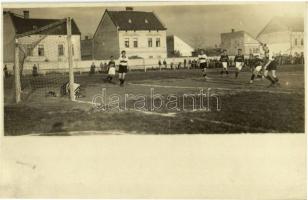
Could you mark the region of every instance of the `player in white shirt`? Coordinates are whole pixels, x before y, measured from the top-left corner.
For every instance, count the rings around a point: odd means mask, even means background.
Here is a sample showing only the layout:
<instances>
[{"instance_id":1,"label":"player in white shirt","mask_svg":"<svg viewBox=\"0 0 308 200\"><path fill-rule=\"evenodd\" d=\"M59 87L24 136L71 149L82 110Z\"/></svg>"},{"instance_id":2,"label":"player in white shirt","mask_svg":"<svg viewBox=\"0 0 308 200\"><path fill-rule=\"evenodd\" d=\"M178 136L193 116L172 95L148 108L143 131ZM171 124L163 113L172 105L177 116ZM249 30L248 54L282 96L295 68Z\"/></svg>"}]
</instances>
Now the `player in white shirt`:
<instances>
[{"instance_id":1,"label":"player in white shirt","mask_svg":"<svg viewBox=\"0 0 308 200\"><path fill-rule=\"evenodd\" d=\"M126 55L126 51L123 50L121 53L121 55L119 59L119 74L120 86L123 86L125 81L125 76L128 71L128 59Z\"/></svg>"},{"instance_id":2,"label":"player in white shirt","mask_svg":"<svg viewBox=\"0 0 308 200\"><path fill-rule=\"evenodd\" d=\"M202 68L203 72L203 76L206 80L207 76L206 70L207 66L207 56L204 51L205 50L201 50L200 55L198 55L198 60L200 67L201 68Z\"/></svg>"}]
</instances>

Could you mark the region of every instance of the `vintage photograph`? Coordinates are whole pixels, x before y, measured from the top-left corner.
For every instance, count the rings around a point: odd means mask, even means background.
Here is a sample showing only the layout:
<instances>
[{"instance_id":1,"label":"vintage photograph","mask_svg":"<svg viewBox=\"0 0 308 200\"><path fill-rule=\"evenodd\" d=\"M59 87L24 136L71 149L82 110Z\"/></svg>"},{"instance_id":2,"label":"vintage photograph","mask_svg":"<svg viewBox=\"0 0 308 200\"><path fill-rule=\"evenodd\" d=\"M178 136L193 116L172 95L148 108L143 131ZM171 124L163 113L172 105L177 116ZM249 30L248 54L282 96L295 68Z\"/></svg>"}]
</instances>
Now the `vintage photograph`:
<instances>
[{"instance_id":1,"label":"vintage photograph","mask_svg":"<svg viewBox=\"0 0 308 200\"><path fill-rule=\"evenodd\" d=\"M151 2L42 3L1 3L1 27L0 62L2 67L1 104L2 121L0 133L0 198L96 198L149 199L262 200L307 200L305 112L305 75L307 64L307 2L213 2L189 2Z\"/></svg>"},{"instance_id":2,"label":"vintage photograph","mask_svg":"<svg viewBox=\"0 0 308 200\"><path fill-rule=\"evenodd\" d=\"M221 134L234 133L304 133L304 87L305 40L304 25L305 2L265 3L253 3L182 5L124 6L115 4L111 6L59 7L20 7L10 8L9 5L3 8L3 70L4 126L5 136L32 135L57 135L120 134L200 134L217 133Z\"/></svg>"}]
</instances>

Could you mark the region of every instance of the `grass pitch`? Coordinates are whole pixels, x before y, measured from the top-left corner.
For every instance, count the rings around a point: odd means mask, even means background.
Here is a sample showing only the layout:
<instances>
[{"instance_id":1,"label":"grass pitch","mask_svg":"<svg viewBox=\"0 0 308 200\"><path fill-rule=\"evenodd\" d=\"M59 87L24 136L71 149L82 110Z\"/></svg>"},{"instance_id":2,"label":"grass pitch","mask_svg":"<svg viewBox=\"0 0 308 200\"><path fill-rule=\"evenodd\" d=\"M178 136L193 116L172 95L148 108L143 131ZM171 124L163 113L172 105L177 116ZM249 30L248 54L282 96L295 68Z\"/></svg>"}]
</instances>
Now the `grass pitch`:
<instances>
[{"instance_id":1,"label":"grass pitch","mask_svg":"<svg viewBox=\"0 0 308 200\"><path fill-rule=\"evenodd\" d=\"M9 103L12 96L12 79L6 79L4 83L5 113L4 117L5 135L21 135L28 134L51 135L64 135L87 134L91 131L98 134L105 134L118 132L136 134L181 134L232 133L304 133L304 68L303 65L279 66L278 75L280 79L280 86L268 88L269 82L265 80L258 80L253 84L248 83L251 75L248 71L240 73L239 79L235 79L232 69L228 77L221 77L219 73L220 69L210 69L208 75L210 80L204 81L200 69L190 69L137 72L128 72L127 81L125 87L119 87L117 78L113 81L117 84L104 83L103 79L107 76L105 74L85 75L75 75L75 81L81 84L85 97L78 99L78 102L72 102L64 97L45 97L45 92L51 89L58 90L61 83L68 78L63 75L56 75L40 77L35 80L38 86L30 91L25 87L24 91L28 91L27 98L19 105ZM105 88L105 98L109 100L109 106L104 105L105 111L91 103L94 96L102 93ZM203 100L206 109L200 109L200 89L203 89L205 94L210 88L210 94L219 98L220 109L217 109L217 98ZM154 105L160 105L161 101L154 97L151 91L160 96L163 100L161 108L152 110ZM178 99L172 103L168 104L168 98L172 95ZM25 83L30 84L34 82L33 78L25 79ZM131 98L125 99L125 94L129 94ZM194 98L183 95L195 95ZM141 95L146 100L142 101Z\"/></svg>"}]
</instances>

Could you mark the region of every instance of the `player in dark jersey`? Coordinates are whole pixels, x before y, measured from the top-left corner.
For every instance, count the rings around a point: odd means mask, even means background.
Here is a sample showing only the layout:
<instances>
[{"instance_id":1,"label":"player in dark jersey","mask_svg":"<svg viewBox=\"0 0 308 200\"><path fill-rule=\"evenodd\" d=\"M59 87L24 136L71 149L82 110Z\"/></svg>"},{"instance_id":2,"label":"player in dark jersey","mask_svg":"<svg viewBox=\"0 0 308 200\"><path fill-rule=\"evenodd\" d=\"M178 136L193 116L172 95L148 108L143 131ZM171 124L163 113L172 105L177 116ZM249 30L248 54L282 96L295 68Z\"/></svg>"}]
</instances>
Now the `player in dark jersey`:
<instances>
[{"instance_id":1,"label":"player in dark jersey","mask_svg":"<svg viewBox=\"0 0 308 200\"><path fill-rule=\"evenodd\" d=\"M121 55L119 59L119 72L118 70L119 74L120 86L123 86L125 81L125 76L128 71L128 59L126 55L126 51L124 49L121 53Z\"/></svg>"},{"instance_id":2,"label":"player in dark jersey","mask_svg":"<svg viewBox=\"0 0 308 200\"><path fill-rule=\"evenodd\" d=\"M266 78L272 83L269 86L269 87L277 85L279 85L279 80L276 74L277 66L278 66L278 62L277 57L273 56L272 55L272 59L271 57L269 63L264 70L264 74L265 78ZM267 73L270 71L271 72L271 76Z\"/></svg>"},{"instance_id":3,"label":"player in dark jersey","mask_svg":"<svg viewBox=\"0 0 308 200\"><path fill-rule=\"evenodd\" d=\"M229 58L227 54L227 50L223 50L223 53L220 58L220 61L222 65L222 69L220 73L221 73L222 76L225 70L227 76L229 74L228 72Z\"/></svg>"},{"instance_id":4,"label":"player in dark jersey","mask_svg":"<svg viewBox=\"0 0 308 200\"><path fill-rule=\"evenodd\" d=\"M253 82L255 78L255 76L257 76L262 69L263 61L259 56L260 55L256 55L253 63L253 69L251 79L250 78L250 83L254 83Z\"/></svg>"},{"instance_id":5,"label":"player in dark jersey","mask_svg":"<svg viewBox=\"0 0 308 200\"><path fill-rule=\"evenodd\" d=\"M276 72L278 64L277 58L271 53L267 45L266 44L262 44L262 48L264 52L264 65L263 70L264 68L264 74L265 78L269 80L271 84L270 83L269 87L280 84L278 82L279 80L276 75ZM272 75L273 76L269 76L268 72L270 71Z\"/></svg>"},{"instance_id":6,"label":"player in dark jersey","mask_svg":"<svg viewBox=\"0 0 308 200\"><path fill-rule=\"evenodd\" d=\"M236 70L235 74L235 78L237 78L239 74L239 73L244 65L244 55L242 55L242 49L238 49L238 53L235 57L234 59Z\"/></svg>"}]
</instances>

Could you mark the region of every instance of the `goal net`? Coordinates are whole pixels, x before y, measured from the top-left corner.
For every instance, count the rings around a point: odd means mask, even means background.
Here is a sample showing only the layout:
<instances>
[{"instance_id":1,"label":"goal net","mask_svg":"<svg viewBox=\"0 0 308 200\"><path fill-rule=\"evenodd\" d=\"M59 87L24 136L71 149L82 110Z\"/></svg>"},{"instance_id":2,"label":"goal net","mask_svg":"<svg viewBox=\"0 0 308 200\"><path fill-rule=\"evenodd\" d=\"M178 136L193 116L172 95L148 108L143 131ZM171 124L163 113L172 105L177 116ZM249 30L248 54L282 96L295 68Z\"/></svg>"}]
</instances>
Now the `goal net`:
<instances>
[{"instance_id":1,"label":"goal net","mask_svg":"<svg viewBox=\"0 0 308 200\"><path fill-rule=\"evenodd\" d=\"M9 77L5 79L5 89L11 89L11 98L7 98L4 100L9 100L9 103L16 102L43 102L47 100L47 98L54 97L58 98L65 97L70 97L70 90L69 86L70 78L73 73L72 64L72 50L69 50L69 47L72 48L71 41L71 23L70 19L63 19L47 25L25 33L17 35L15 43L15 61L13 67L13 76ZM61 35L62 39L62 46L52 45L51 40L49 36L54 37L59 31L59 29L63 29L65 27L67 34L65 35ZM62 60L58 62L50 62L48 59L48 55L62 55ZM72 89L76 92L76 87Z\"/></svg>"}]
</instances>

